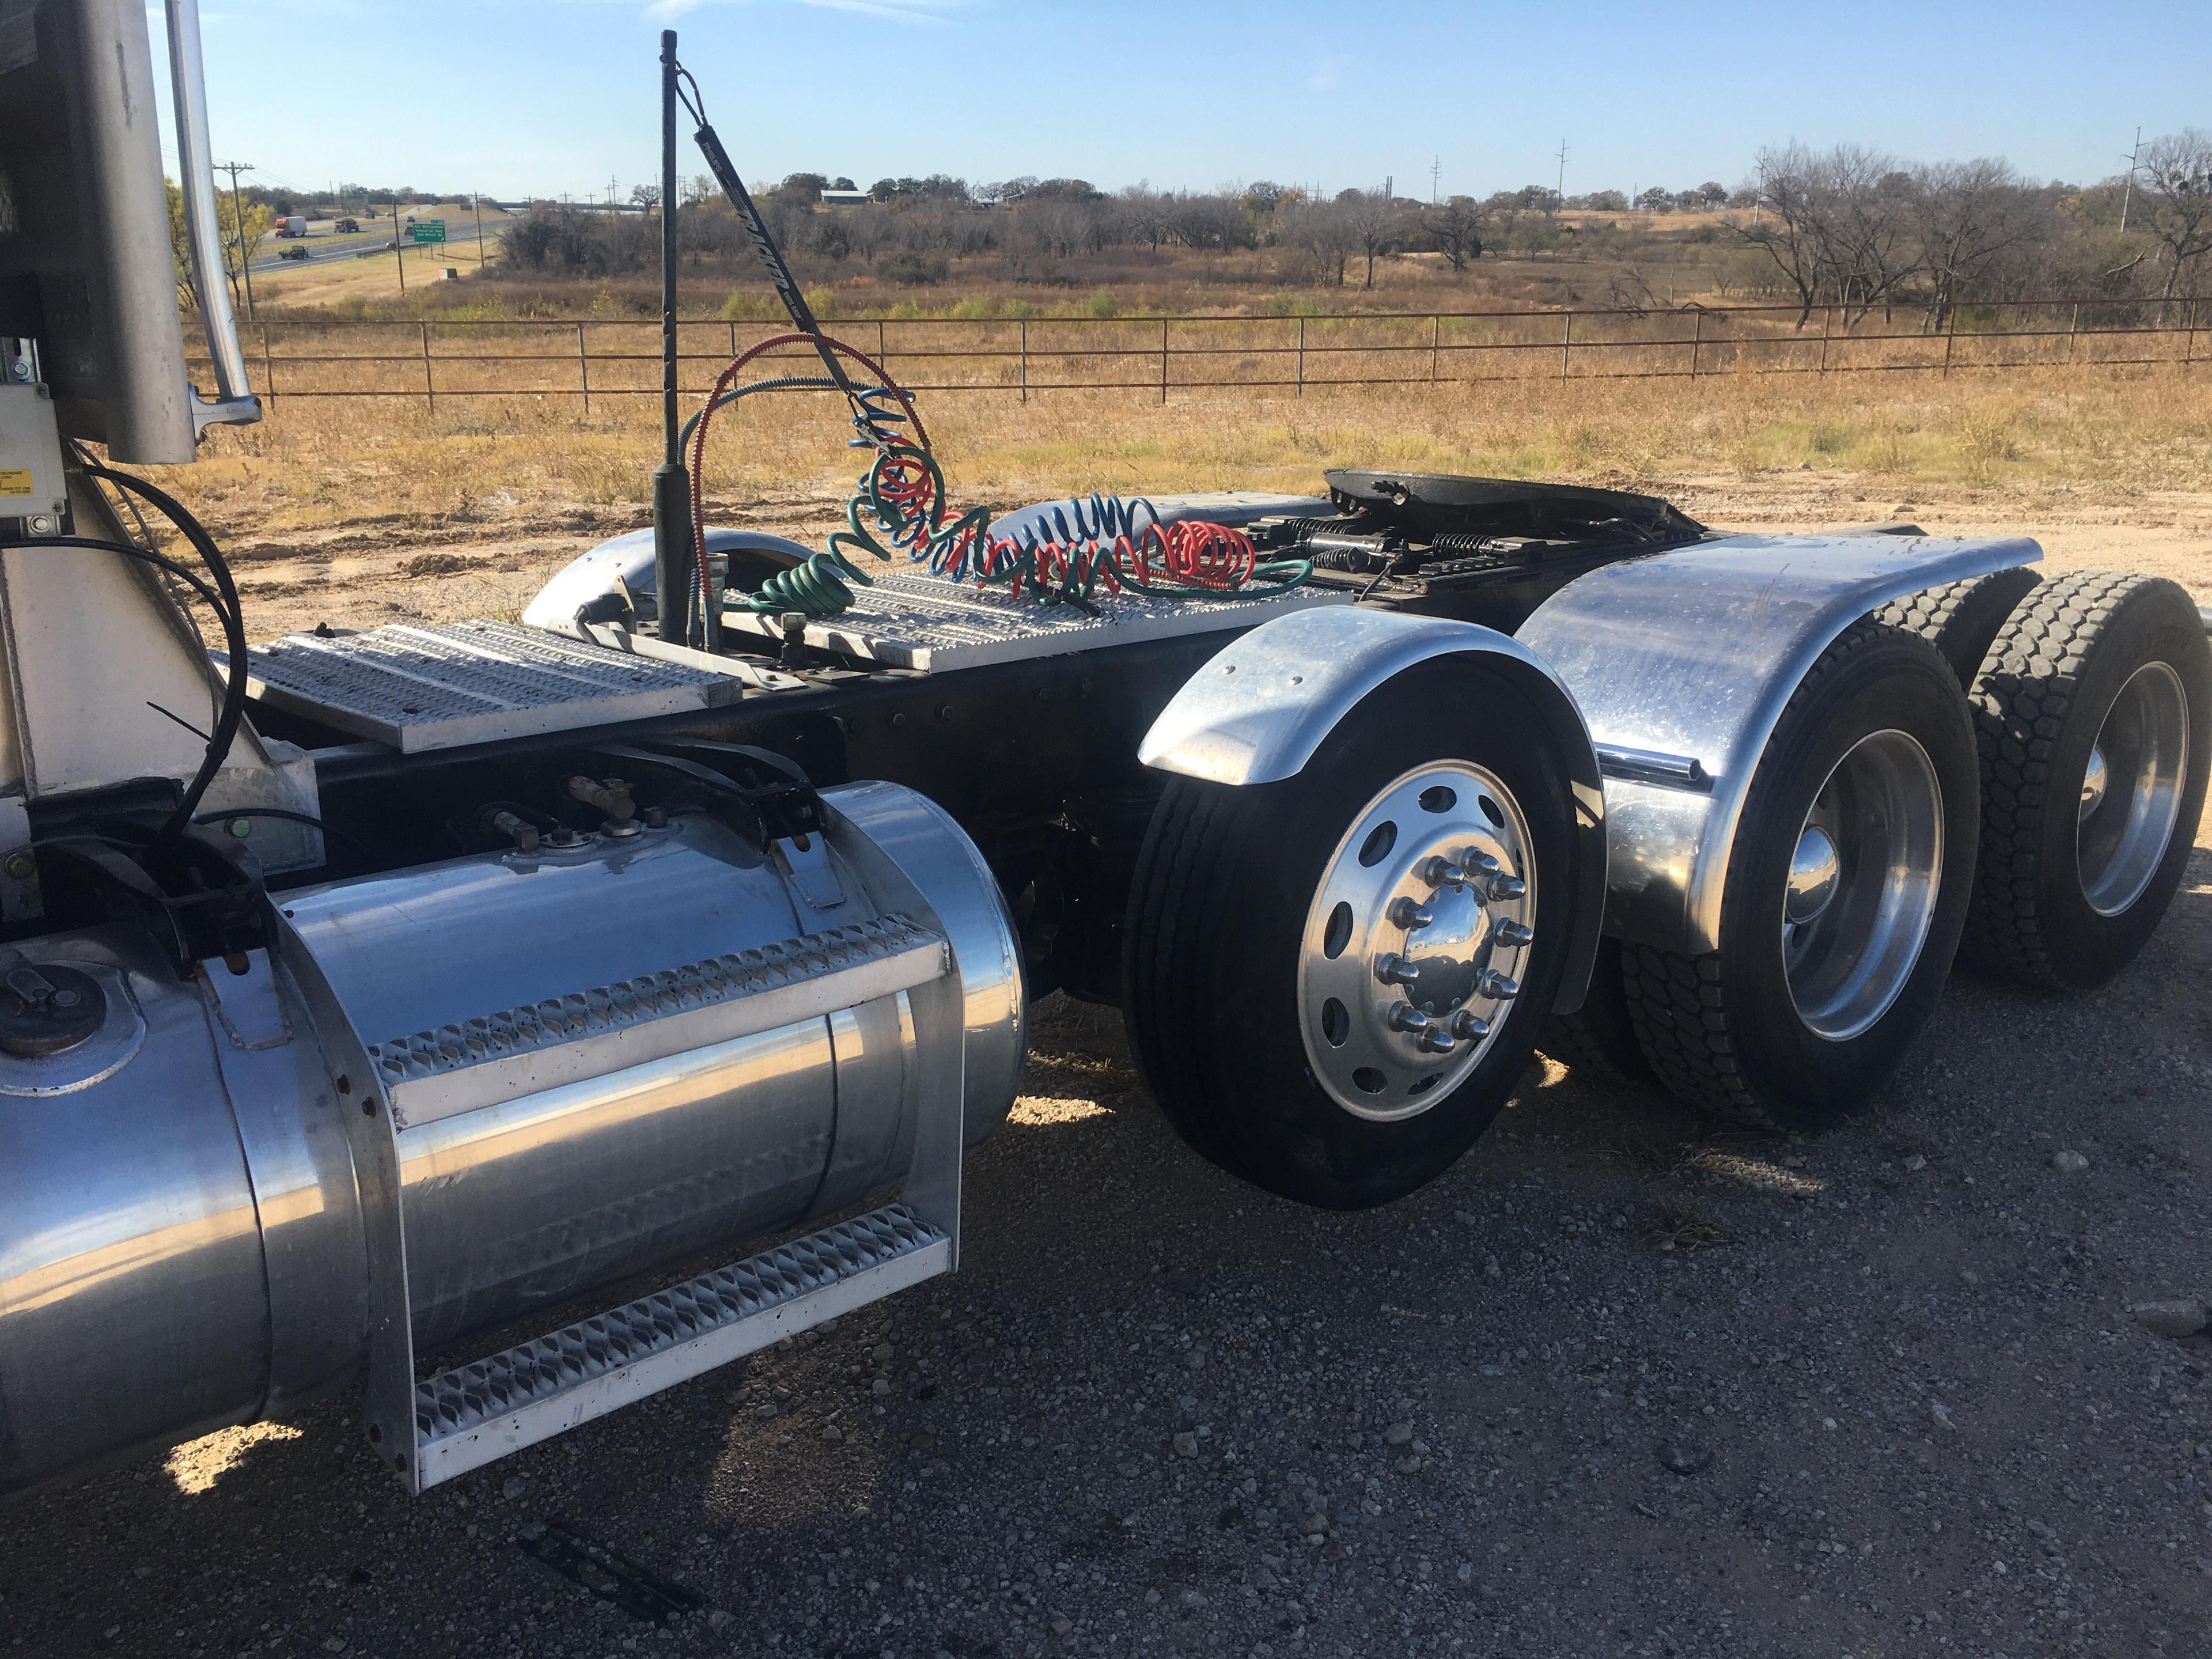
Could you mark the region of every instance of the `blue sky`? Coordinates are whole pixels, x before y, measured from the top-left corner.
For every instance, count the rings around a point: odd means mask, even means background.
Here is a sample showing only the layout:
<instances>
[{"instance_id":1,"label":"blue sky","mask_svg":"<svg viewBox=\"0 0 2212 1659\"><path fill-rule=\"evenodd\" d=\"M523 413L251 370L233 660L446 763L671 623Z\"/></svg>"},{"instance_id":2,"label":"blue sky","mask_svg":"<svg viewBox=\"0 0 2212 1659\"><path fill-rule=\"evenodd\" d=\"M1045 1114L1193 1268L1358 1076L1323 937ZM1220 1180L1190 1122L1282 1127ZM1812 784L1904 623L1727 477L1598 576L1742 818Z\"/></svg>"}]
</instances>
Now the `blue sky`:
<instances>
[{"instance_id":1,"label":"blue sky","mask_svg":"<svg viewBox=\"0 0 2212 1659\"><path fill-rule=\"evenodd\" d=\"M1320 4L1312 0L682 0L654 5L631 0L208 0L204 13L215 152L257 164L261 180L302 188L340 179L518 196L598 193L656 177L657 30L675 26L718 130L749 180L810 168L856 179L943 171L979 180L1023 173L1197 188L1263 177L1336 189L1395 178L1400 194L1427 197L1437 160L1444 194L1554 180L1565 139L1567 191L1740 179L1762 143L1856 140L1918 159L2003 154L2032 175L2081 180L2117 173L2134 132L2212 126L2212 34L2203 3L2061 5L1962 0L1814 8L1786 4Z\"/></svg>"}]
</instances>

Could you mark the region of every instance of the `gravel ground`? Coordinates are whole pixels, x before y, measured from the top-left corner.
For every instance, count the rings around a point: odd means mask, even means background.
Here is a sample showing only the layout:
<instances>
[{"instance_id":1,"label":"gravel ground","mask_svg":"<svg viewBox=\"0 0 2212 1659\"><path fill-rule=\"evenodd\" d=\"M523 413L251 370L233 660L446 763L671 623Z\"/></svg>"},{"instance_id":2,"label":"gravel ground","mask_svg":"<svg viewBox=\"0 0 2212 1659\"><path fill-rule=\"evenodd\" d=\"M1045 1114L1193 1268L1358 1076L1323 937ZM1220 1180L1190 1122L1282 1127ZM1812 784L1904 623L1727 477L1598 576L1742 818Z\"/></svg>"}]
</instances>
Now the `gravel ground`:
<instances>
[{"instance_id":1,"label":"gravel ground","mask_svg":"<svg viewBox=\"0 0 2212 1659\"><path fill-rule=\"evenodd\" d=\"M2212 854L2201 845L2173 913L2130 974L2096 996L2045 1001L1959 975L1909 1067L1862 1121L1802 1142L1718 1128L1654 1095L1540 1068L1491 1134L1443 1181L1398 1206L1355 1216L1307 1212L1236 1185L1184 1151L1141 1093L1115 1019L1062 1005L1043 1010L1027 1094L1009 1127L969 1164L964 1270L413 1500L379 1470L340 1402L287 1426L236 1431L0 1510L0 1650L47 1655L995 1655L1460 1653L1498 1656L2204 1654L2212 1644L2212 1339L2158 1336L2128 1311L2143 1299L2212 1292L2203 1187L2212 1152ZM545 1522L571 1528L700 1603L659 1624L638 1620L519 1547Z\"/></svg>"}]
</instances>

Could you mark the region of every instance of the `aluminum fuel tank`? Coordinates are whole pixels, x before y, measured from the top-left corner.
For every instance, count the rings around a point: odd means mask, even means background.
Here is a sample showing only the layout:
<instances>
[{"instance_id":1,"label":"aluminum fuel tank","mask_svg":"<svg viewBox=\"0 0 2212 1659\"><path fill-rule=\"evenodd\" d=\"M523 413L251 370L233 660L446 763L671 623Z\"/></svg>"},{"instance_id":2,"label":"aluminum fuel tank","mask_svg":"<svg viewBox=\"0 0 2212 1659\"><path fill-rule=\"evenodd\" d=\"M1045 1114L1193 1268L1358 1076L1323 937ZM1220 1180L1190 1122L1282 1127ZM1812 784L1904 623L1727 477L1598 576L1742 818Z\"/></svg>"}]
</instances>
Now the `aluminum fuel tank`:
<instances>
[{"instance_id":1,"label":"aluminum fuel tank","mask_svg":"<svg viewBox=\"0 0 2212 1659\"><path fill-rule=\"evenodd\" d=\"M896 786L861 784L823 796L830 834L766 855L703 815L566 851L479 856L284 894L276 960L256 951L241 976L216 961L184 983L126 929L56 937L21 946L28 961L79 963L106 993L102 1028L75 1051L30 1059L0 1053L0 1492L283 1409L359 1374L369 1331L365 1237L383 1217L349 1137L365 1102L390 1112L413 1341L424 1352L690 1256L852 1206L904 1170L915 1133L917 1001L884 976L884 964L923 948L951 952L964 1009L964 1138L971 1146L1005 1118L1023 1064L1022 990L1014 937L995 884L965 836L931 803Z\"/></svg>"}]
</instances>

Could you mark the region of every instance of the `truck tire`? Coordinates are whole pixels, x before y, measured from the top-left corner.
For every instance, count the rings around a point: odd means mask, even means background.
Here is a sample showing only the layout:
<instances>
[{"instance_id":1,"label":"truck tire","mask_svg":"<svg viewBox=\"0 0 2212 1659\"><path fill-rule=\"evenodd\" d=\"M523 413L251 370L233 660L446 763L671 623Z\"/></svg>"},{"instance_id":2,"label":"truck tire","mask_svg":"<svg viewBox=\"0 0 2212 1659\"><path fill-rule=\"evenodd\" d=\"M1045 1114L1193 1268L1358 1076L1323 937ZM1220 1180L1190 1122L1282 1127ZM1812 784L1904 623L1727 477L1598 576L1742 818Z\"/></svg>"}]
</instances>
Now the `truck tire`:
<instances>
[{"instance_id":1,"label":"truck tire","mask_svg":"<svg viewBox=\"0 0 2212 1659\"><path fill-rule=\"evenodd\" d=\"M1874 613L1875 620L1916 633L1936 647L1952 666L1962 690L1970 693L1991 644L2019 603L2041 580L2033 567L2017 567L1932 587L1897 599Z\"/></svg>"},{"instance_id":2,"label":"truck tire","mask_svg":"<svg viewBox=\"0 0 2212 1659\"><path fill-rule=\"evenodd\" d=\"M1568 774L1534 704L1501 672L1462 659L1413 668L1362 699L1293 778L1250 787L1171 778L1149 827L1131 890L1124 968L1126 1007L1140 1073L1182 1139L1218 1166L1269 1192L1320 1207L1360 1209L1402 1197L1448 1169L1488 1126L1522 1076L1565 969L1580 869Z\"/></svg>"},{"instance_id":3,"label":"truck tire","mask_svg":"<svg viewBox=\"0 0 2212 1659\"><path fill-rule=\"evenodd\" d=\"M1583 1006L1572 1014L1553 1014L1537 1043L1543 1054L1589 1078L1616 1084L1650 1084L1657 1079L1638 1042L1627 1003L1623 978L1623 947L1617 939L1601 939Z\"/></svg>"},{"instance_id":4,"label":"truck tire","mask_svg":"<svg viewBox=\"0 0 2212 1659\"><path fill-rule=\"evenodd\" d=\"M1972 893L1978 808L1973 737L1962 693L1936 648L1913 634L1868 619L1850 627L1813 665L1787 705L1753 777L1726 877L1717 951L1693 957L1638 944L1624 951L1624 989L1642 1050L1663 1083L1686 1103L1761 1127L1802 1131L1824 1127L1866 1103L1897 1066L1933 1010L1954 954Z\"/></svg>"},{"instance_id":5,"label":"truck tire","mask_svg":"<svg viewBox=\"0 0 2212 1659\"><path fill-rule=\"evenodd\" d=\"M2118 573L2075 573L2045 582L2013 614L1991 650L1972 692L1984 799L1979 872L1965 943L1969 961L2030 987L2049 990L2088 988L2108 981L2126 966L2157 926L2180 880L2203 806L2212 748L2212 650L2193 601L2172 581Z\"/></svg>"}]
</instances>

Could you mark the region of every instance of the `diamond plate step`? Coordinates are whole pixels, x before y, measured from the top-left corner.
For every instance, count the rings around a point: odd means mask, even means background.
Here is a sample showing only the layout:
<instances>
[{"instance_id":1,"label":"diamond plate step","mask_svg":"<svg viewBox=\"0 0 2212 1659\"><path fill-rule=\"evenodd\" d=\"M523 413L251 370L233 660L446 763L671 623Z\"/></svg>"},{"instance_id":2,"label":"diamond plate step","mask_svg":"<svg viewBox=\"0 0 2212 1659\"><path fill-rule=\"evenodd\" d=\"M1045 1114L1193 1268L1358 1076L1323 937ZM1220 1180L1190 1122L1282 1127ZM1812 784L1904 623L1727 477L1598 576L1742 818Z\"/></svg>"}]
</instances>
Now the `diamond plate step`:
<instances>
[{"instance_id":1,"label":"diamond plate step","mask_svg":"<svg viewBox=\"0 0 2212 1659\"><path fill-rule=\"evenodd\" d=\"M420 1381L416 1389L416 1467L421 1487L440 1483L951 1268L953 1246L950 1235L896 1202L471 1364Z\"/></svg>"},{"instance_id":2,"label":"diamond plate step","mask_svg":"<svg viewBox=\"0 0 2212 1659\"><path fill-rule=\"evenodd\" d=\"M297 633L248 651L252 694L274 707L412 753L717 707L738 699L745 687L729 675L618 651L508 623L474 621L430 627L397 624L327 637Z\"/></svg>"}]
</instances>

